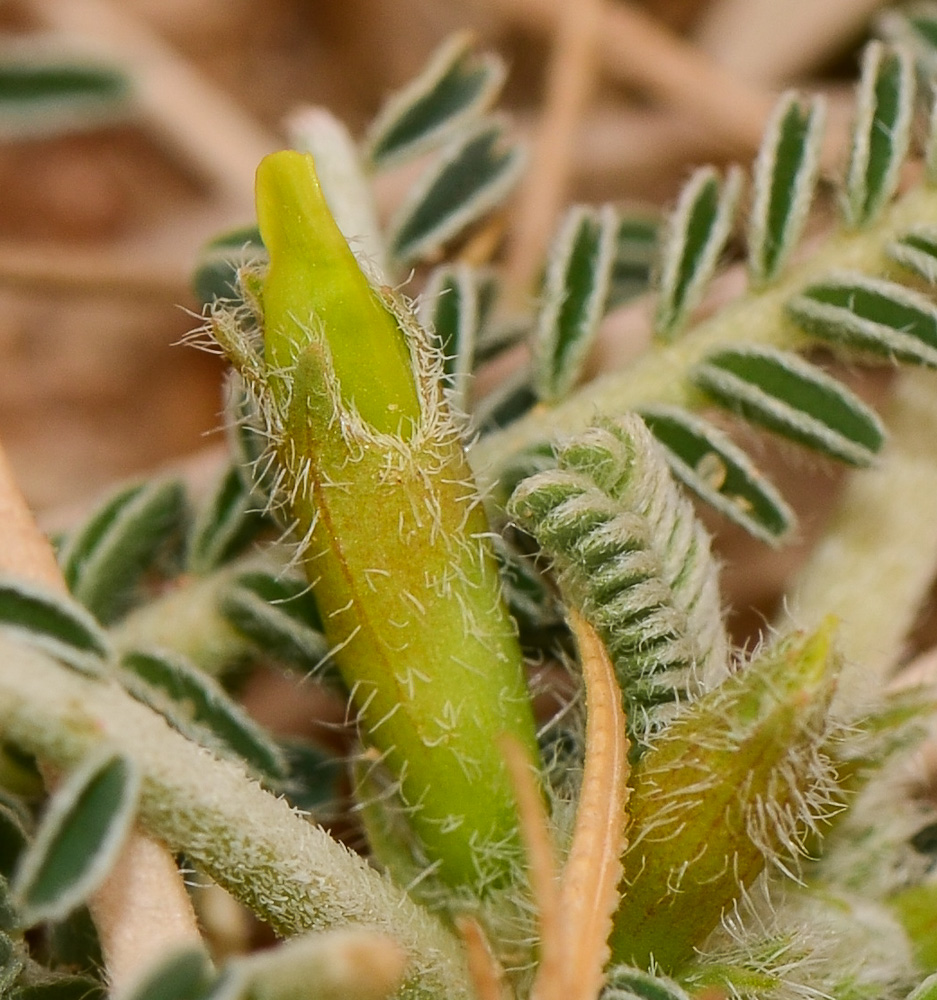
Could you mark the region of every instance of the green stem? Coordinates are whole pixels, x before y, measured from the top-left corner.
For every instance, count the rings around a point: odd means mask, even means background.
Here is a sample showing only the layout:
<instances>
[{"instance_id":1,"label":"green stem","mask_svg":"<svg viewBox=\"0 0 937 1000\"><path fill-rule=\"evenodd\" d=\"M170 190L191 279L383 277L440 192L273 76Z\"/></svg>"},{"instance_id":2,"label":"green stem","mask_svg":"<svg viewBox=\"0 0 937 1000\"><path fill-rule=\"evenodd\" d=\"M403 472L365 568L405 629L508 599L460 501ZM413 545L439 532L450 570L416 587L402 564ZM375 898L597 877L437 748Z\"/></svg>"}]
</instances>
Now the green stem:
<instances>
[{"instance_id":1,"label":"green stem","mask_svg":"<svg viewBox=\"0 0 937 1000\"><path fill-rule=\"evenodd\" d=\"M789 269L787 275L764 290L752 291L699 324L672 345L654 345L627 368L601 376L552 407L541 406L508 427L480 439L469 455L481 485L493 485L500 470L521 452L548 443L560 435L576 433L593 423L597 415L616 415L649 403L666 403L698 410L706 401L687 378L692 368L716 347L734 344L756 344L793 349L803 348L810 340L786 315L785 304L806 287L834 271L847 270L880 277L896 276L900 270L884 253L889 243L916 225L937 224L937 193L933 188L917 187L889 207L875 225L861 231L839 231L814 253Z\"/></svg>"},{"instance_id":2,"label":"green stem","mask_svg":"<svg viewBox=\"0 0 937 1000\"><path fill-rule=\"evenodd\" d=\"M409 957L408 975L400 996L423 1000L466 997L466 975L457 941L429 915L361 859L331 839L327 833L250 779L238 765L217 759L169 728L164 719L125 693L116 683L96 681L62 666L40 652L0 636L0 729L6 738L59 770L71 769L89 753L105 744L135 760L144 776L140 818L146 827L174 850L183 852L282 935L358 925L387 933L401 943Z\"/></svg>"}]
</instances>

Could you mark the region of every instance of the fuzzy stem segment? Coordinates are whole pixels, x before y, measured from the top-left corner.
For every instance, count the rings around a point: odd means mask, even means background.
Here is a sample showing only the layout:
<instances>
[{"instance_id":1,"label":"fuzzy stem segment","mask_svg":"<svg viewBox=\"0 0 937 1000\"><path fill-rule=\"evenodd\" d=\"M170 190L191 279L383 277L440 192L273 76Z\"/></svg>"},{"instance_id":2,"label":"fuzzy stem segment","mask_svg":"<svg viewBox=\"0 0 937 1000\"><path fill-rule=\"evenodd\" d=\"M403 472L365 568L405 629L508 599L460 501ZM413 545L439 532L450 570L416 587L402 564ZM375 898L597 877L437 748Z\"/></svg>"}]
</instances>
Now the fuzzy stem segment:
<instances>
[{"instance_id":1,"label":"fuzzy stem segment","mask_svg":"<svg viewBox=\"0 0 937 1000\"><path fill-rule=\"evenodd\" d=\"M519 849L512 789L498 747L498 736L511 734L535 760L534 728L515 629L501 601L498 571L486 536L489 529L462 450L458 430L445 408L440 388L440 361L431 351L425 334L396 302L381 303L339 237L318 190L309 158L279 153L264 161L258 174L258 213L273 263L263 289L267 375L257 388L283 472L282 487L304 543L303 557L337 665L353 695L366 740L375 746L394 778L424 853L450 884L502 882Z\"/></svg>"}]
</instances>

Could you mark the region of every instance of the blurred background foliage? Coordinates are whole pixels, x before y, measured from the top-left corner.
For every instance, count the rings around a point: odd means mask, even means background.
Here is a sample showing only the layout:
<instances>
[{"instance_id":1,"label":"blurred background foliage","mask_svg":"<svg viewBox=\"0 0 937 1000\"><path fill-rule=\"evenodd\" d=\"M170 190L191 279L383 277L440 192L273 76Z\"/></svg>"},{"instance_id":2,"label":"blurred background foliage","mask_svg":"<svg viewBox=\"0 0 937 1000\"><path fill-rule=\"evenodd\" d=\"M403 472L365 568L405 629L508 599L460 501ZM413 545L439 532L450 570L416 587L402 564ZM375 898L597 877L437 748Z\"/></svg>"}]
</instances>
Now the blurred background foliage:
<instances>
[{"instance_id":1,"label":"blurred background foliage","mask_svg":"<svg viewBox=\"0 0 937 1000\"><path fill-rule=\"evenodd\" d=\"M262 154L285 144L287 116L304 106L324 104L359 134L388 93L408 81L447 34L465 27L507 59L509 73L504 104L533 146L550 105L550 65L561 22L558 0L202 0L9 0L0 7L0 434L28 498L52 530L68 523L74 510L125 478L181 462L195 480L214 471L221 448L219 359L174 345L197 321L189 277L201 246L220 231L251 221L253 169ZM751 163L772 102L788 86L824 92L830 103L829 164L842 164L859 48L887 4L875 0L605 0L592 61L575 69L585 93L572 142L563 152L565 201L613 201L657 209L670 205L694 164ZM725 583L742 634L766 611L819 524L840 475L831 465L787 450L774 476L801 510L802 542L777 555L719 523L721 551L732 556ZM3 88L18 85L8 71L23 66L95 70L104 92L56 117L55 107L39 107L27 123L3 112ZM596 365L629 356L647 334L649 307L642 302L613 317ZM389 213L409 179L388 174L378 190L381 211ZM509 215L495 235L510 245L513 220ZM548 233L555 207L546 205L542 223ZM873 397L882 375L866 380Z\"/></svg>"}]
</instances>

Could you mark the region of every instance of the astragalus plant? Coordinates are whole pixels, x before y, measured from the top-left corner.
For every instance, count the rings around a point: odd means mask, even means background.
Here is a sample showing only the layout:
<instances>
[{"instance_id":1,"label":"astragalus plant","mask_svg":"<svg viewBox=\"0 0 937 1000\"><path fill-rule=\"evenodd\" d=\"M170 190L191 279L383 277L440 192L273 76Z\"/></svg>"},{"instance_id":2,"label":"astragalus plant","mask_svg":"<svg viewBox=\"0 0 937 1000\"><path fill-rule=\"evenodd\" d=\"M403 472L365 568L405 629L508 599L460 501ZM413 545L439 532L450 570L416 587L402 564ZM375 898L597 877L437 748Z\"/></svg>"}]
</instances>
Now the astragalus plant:
<instances>
[{"instance_id":1,"label":"astragalus plant","mask_svg":"<svg viewBox=\"0 0 937 1000\"><path fill-rule=\"evenodd\" d=\"M98 993L107 981L83 916L135 824L169 847L194 875L196 902L214 881L289 941L268 951L221 960L197 942L169 953L122 990L140 999L208 996L580 1000L830 997L845 1000L931 997L937 965L937 803L928 757L934 682L890 682L937 563L937 383L925 369L937 367L937 133L928 78L937 14L924 7L890 23L892 42L865 51L835 228L801 246L821 170L824 103L793 93L782 96L751 174L697 170L662 227L612 208L571 207L559 225L528 313L505 306L525 297L500 288L497 262L469 264L468 237L506 200L524 164L506 122L491 112L504 67L454 38L357 140L324 111L296 117L293 149L271 155L257 168L257 228L219 238L197 273L206 322L193 338L227 355L231 467L197 504L178 481L128 485L57 546L66 590L9 574L0 584L0 990L20 999ZM854 467L827 532L761 642L737 650L724 624L718 565L688 490L769 545L794 531L792 509L715 417L717 409ZM278 744L240 709L229 692L261 660L295 670L345 698L358 743L343 762ZM634 363L584 382L585 364L606 314L645 292L654 301L652 342ZM718 310L701 311L708 284L733 242L744 202L748 289ZM337 762L350 773L362 849L354 853L319 825ZM917 368L897 372L883 419L845 385L830 360ZM387 228L378 225L370 183L381 172L420 158L422 171ZM471 374L509 348L520 358L508 379L479 400ZM559 712L534 711L550 684L563 691ZM914 162L913 135L923 136L923 171Z\"/></svg>"}]
</instances>

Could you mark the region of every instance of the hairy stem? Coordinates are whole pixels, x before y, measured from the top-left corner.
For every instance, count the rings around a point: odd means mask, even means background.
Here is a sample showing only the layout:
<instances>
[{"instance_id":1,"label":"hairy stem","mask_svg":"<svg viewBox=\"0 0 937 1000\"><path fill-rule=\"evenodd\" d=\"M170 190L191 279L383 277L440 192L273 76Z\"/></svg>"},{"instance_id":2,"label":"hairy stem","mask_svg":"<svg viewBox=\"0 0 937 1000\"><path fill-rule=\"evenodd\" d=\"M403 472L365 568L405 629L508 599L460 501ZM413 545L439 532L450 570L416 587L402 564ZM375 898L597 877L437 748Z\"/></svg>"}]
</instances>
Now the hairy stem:
<instances>
[{"instance_id":1,"label":"hairy stem","mask_svg":"<svg viewBox=\"0 0 937 1000\"><path fill-rule=\"evenodd\" d=\"M861 231L838 231L815 253L793 266L784 277L764 290L749 293L701 323L671 345L652 347L626 369L603 375L552 407L542 406L506 428L482 438L471 451L470 458L482 485L495 483L500 469L521 451L544 444L559 435L580 432L600 415L616 415L647 403L666 403L698 410L705 399L689 382L688 372L716 347L735 344L759 344L791 349L803 348L810 340L786 314L785 305L798 292L834 270L849 270L873 276L889 276L898 272L884 252L890 241L917 225L937 223L937 193L931 188L917 187L889 207L876 225Z\"/></svg>"},{"instance_id":2,"label":"hairy stem","mask_svg":"<svg viewBox=\"0 0 937 1000\"><path fill-rule=\"evenodd\" d=\"M811 628L830 612L841 620L838 636L846 661L833 709L845 719L854 715L874 693L880 691L889 673L898 667L907 636L929 590L937 565L937 377L931 371L913 371L901 377L884 417L891 436L874 467L854 473L831 519L830 525L794 584L788 600L789 616L799 627Z\"/></svg>"},{"instance_id":3,"label":"hairy stem","mask_svg":"<svg viewBox=\"0 0 937 1000\"><path fill-rule=\"evenodd\" d=\"M125 988L138 974L140 969L174 947L202 944L193 909L174 859L165 847L137 828L132 830L112 871L90 901L90 908L99 936L111 987L118 989ZM67 588L48 540L38 528L15 482L4 453L0 448L0 570L64 594Z\"/></svg>"},{"instance_id":4,"label":"hairy stem","mask_svg":"<svg viewBox=\"0 0 937 1000\"><path fill-rule=\"evenodd\" d=\"M401 996L416 998L464 998L466 977L456 940L436 921L367 865L290 807L252 781L238 765L215 758L168 727L162 718L126 694L116 683L99 682L62 667L43 654L0 637L0 728L7 738L56 768L69 768L103 743L134 759L145 776L140 814L142 823L174 850L183 852L281 934L358 925L388 933L405 948L410 962Z\"/></svg>"}]
</instances>

